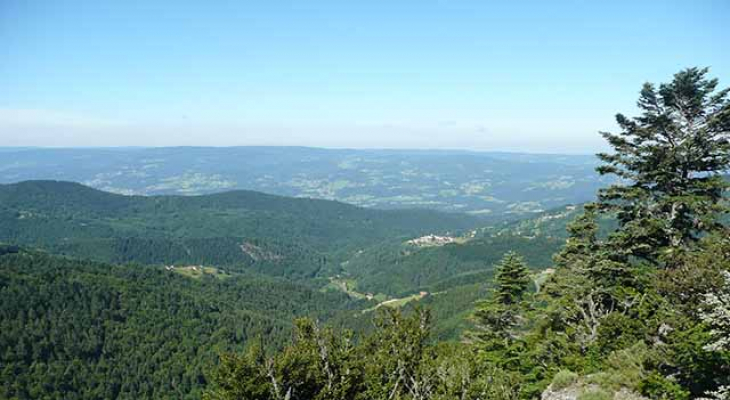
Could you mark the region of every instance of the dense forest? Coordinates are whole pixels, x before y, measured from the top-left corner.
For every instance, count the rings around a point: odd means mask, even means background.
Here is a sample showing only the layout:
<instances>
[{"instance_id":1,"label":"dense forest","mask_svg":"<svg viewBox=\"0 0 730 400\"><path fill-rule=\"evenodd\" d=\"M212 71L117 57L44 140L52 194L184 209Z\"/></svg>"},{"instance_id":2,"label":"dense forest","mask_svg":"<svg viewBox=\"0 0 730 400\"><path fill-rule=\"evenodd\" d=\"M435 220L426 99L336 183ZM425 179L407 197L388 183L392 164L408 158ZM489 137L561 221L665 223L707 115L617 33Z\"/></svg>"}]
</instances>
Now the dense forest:
<instances>
[{"instance_id":1,"label":"dense forest","mask_svg":"<svg viewBox=\"0 0 730 400\"><path fill-rule=\"evenodd\" d=\"M0 377L0 398L199 398L219 353L242 349L243 344L256 337L266 338L267 346L274 347L288 337L294 316L306 316L326 321L338 311L355 306L343 293L323 292L289 282L248 274L234 274L226 276L207 275L194 279L159 268L139 265L112 265L60 257L3 245L0 249L0 355L2 370Z\"/></svg>"},{"instance_id":2,"label":"dense forest","mask_svg":"<svg viewBox=\"0 0 730 400\"><path fill-rule=\"evenodd\" d=\"M107 193L69 182L32 181L0 186L0 242L0 287L0 398L32 399L163 398L267 400L359 399L442 400L538 399L551 400L730 399L730 242L726 176L730 164L730 89L721 90L705 69L692 68L677 73L669 83L641 88L638 117L616 116L620 132L602 134L613 151L599 155L598 172L614 183L600 190L592 203L555 210L526 220L497 223L464 215L433 212L365 209L330 201L288 198L244 191L198 196L126 196Z\"/></svg>"},{"instance_id":3,"label":"dense forest","mask_svg":"<svg viewBox=\"0 0 730 400\"><path fill-rule=\"evenodd\" d=\"M313 247L320 251L355 247L398 236L413 236L420 232L440 232L450 229L467 229L477 224L479 220L465 215L415 210L371 210L333 201L288 198L249 191L237 191L201 196L162 196L150 197L117 195L96 190L75 183L48 181L32 181L0 186L0 211L3 223L2 240L45 245L116 237L157 238L245 237L284 242L294 242Z\"/></svg>"},{"instance_id":4,"label":"dense forest","mask_svg":"<svg viewBox=\"0 0 730 400\"><path fill-rule=\"evenodd\" d=\"M368 246L391 240L401 240L422 234L465 230L480 224L480 220L464 215L414 210L370 210L332 201L287 198L254 192L240 191L202 196L164 196L150 197L117 195L96 190L72 182L30 181L0 186L0 241L35 246L57 253L109 262L137 262L149 264L202 263L255 265L254 269L280 275L309 276L336 258ZM286 272L278 264L286 260Z\"/></svg>"}]
</instances>

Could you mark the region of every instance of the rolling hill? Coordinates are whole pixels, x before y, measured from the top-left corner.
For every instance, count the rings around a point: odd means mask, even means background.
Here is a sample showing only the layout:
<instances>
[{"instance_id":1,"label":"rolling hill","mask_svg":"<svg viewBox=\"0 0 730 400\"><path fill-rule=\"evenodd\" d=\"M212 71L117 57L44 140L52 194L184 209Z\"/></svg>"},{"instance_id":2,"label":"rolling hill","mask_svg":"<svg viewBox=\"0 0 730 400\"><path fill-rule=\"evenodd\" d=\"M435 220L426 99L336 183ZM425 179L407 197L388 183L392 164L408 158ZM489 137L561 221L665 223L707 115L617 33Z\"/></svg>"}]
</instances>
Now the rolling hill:
<instances>
[{"instance_id":1,"label":"rolling hill","mask_svg":"<svg viewBox=\"0 0 730 400\"><path fill-rule=\"evenodd\" d=\"M255 265L260 270L274 274L311 276L337 258L363 247L390 240L400 240L427 233L463 230L476 226L479 221L473 217L422 210L371 210L333 201L289 198L247 191L237 191L199 196L128 196L103 192L76 183L51 181L29 181L15 184L0 185L0 241L36 246L58 253L110 262L137 262L149 264L198 263Z\"/></svg>"}]
</instances>

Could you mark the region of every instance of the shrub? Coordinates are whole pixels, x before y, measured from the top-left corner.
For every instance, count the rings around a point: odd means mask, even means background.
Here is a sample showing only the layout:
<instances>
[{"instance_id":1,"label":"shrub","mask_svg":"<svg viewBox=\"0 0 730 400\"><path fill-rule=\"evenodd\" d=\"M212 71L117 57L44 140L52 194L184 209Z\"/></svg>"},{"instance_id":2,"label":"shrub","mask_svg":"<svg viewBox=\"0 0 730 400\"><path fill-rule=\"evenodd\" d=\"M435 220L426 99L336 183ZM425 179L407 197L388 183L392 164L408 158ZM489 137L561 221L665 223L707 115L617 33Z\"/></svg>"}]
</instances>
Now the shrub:
<instances>
[{"instance_id":1,"label":"shrub","mask_svg":"<svg viewBox=\"0 0 730 400\"><path fill-rule=\"evenodd\" d=\"M643 366L648 351L646 346L642 341L629 348L620 350L611 353L607 358L606 363L611 373L606 374L602 383L602 387L617 390L623 387L628 389L635 390L643 379L646 373Z\"/></svg>"},{"instance_id":2,"label":"shrub","mask_svg":"<svg viewBox=\"0 0 730 400\"><path fill-rule=\"evenodd\" d=\"M685 400L689 399L689 393L685 390L677 383L655 372L648 376L640 383L641 393L653 399L680 400Z\"/></svg>"},{"instance_id":3,"label":"shrub","mask_svg":"<svg viewBox=\"0 0 730 400\"><path fill-rule=\"evenodd\" d=\"M566 370L561 370L554 376L552 382L552 386L553 390L560 390L566 388L575 383L578 379L578 375L572 371Z\"/></svg>"}]
</instances>

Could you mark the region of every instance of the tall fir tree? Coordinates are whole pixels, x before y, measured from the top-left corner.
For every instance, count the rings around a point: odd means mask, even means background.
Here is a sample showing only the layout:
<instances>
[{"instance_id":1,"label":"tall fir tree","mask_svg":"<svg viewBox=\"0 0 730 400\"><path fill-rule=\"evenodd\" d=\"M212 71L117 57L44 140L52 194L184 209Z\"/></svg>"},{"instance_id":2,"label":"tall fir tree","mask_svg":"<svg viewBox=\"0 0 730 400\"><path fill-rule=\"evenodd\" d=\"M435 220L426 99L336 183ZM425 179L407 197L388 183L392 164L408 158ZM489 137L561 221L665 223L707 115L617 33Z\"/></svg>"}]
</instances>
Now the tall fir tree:
<instances>
[{"instance_id":1,"label":"tall fir tree","mask_svg":"<svg viewBox=\"0 0 730 400\"><path fill-rule=\"evenodd\" d=\"M529 270L522 257L514 252L508 252L496 267L495 285L492 296L478 305L472 317L475 329L466 335L468 340L479 343L486 359L503 367L507 367L518 363L517 357L519 352L515 345L520 336L520 328L526 319L527 307L524 300L530 283Z\"/></svg>"},{"instance_id":2,"label":"tall fir tree","mask_svg":"<svg viewBox=\"0 0 730 400\"><path fill-rule=\"evenodd\" d=\"M637 104L643 114L633 119L618 113L616 120L622 131L617 134L601 133L613 148L613 153L604 153L597 155L605 164L597 168L600 174L616 175L622 181L599 192L599 204L602 210L616 211L621 228L612 238L616 249L622 250L626 256L636 256L657 264L670 265L666 261L674 254L685 251L706 233L719 229L717 214L723 211L722 202L723 191L728 187L722 174L727 172L730 165L730 89L717 90L718 80L707 78L708 69L690 68L675 74L671 82L656 87L648 82L643 86Z\"/></svg>"},{"instance_id":3,"label":"tall fir tree","mask_svg":"<svg viewBox=\"0 0 730 400\"><path fill-rule=\"evenodd\" d=\"M583 213L567 225L568 238L561 251L553 256L553 260L557 268L566 268L574 270L583 270L590 267L589 261L591 256L597 252L599 247L598 232L599 227L597 221L596 204L585 204Z\"/></svg>"},{"instance_id":4,"label":"tall fir tree","mask_svg":"<svg viewBox=\"0 0 730 400\"><path fill-rule=\"evenodd\" d=\"M510 305L515 304L521 301L528 288L529 280L529 271L522 257L511 250L505 255L497 266L496 283L496 300L503 305Z\"/></svg>"}]
</instances>

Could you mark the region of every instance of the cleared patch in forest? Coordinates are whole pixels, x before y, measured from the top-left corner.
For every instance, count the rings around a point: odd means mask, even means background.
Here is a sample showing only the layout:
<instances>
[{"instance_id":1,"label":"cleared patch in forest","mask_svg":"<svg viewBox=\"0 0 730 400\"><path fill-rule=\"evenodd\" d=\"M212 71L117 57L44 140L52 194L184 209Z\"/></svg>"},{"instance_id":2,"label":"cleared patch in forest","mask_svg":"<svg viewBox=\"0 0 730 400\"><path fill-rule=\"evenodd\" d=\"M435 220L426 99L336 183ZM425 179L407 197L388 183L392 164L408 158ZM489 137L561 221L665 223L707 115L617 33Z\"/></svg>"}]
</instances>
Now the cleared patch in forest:
<instances>
[{"instance_id":1,"label":"cleared patch in forest","mask_svg":"<svg viewBox=\"0 0 730 400\"><path fill-rule=\"evenodd\" d=\"M209 275L219 279L225 279L231 276L224 270L212 267L208 267L201 265L179 266L172 265L164 267L166 270L183 275L184 276L195 279L200 279L205 275Z\"/></svg>"}]
</instances>

